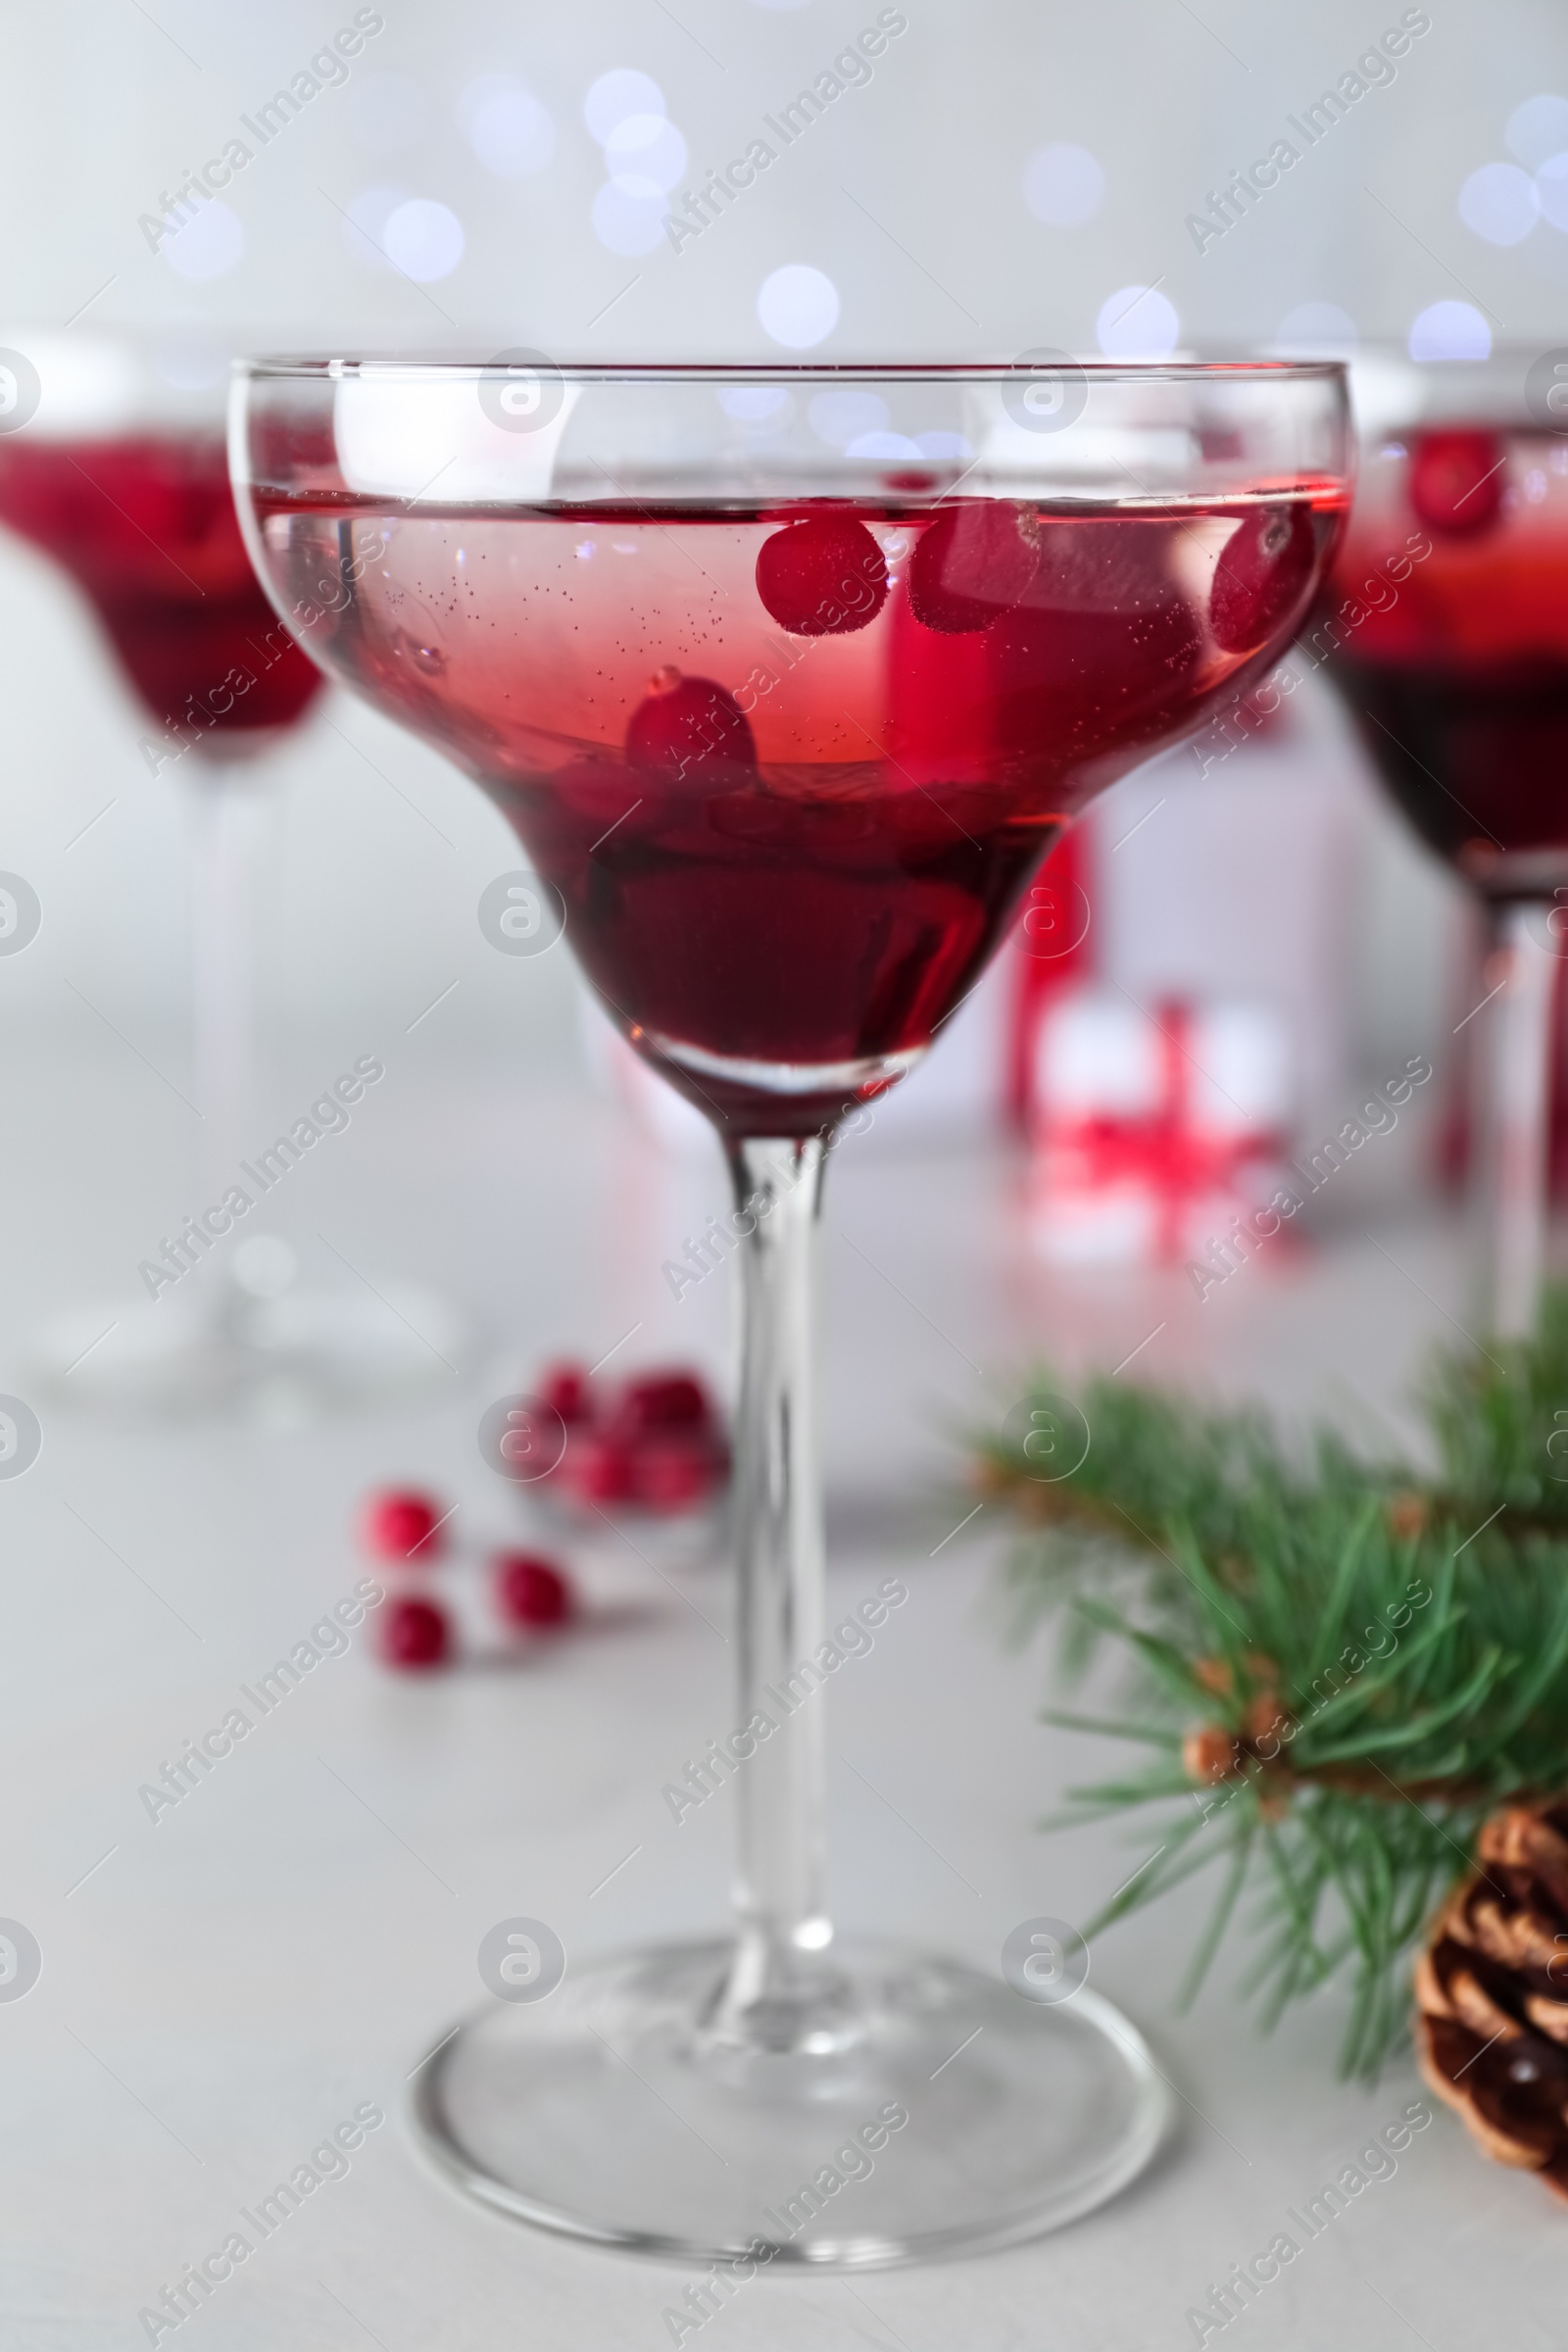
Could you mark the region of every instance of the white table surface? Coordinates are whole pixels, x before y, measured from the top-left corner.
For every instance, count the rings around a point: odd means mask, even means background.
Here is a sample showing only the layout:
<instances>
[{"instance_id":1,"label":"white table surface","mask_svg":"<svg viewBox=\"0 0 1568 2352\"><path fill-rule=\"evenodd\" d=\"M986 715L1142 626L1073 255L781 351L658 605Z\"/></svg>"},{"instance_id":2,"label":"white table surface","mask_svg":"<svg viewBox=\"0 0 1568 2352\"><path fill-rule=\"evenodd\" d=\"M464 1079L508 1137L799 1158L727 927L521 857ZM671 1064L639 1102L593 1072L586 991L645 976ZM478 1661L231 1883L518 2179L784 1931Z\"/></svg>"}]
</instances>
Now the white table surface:
<instances>
[{"instance_id":1,"label":"white table surface","mask_svg":"<svg viewBox=\"0 0 1568 2352\"><path fill-rule=\"evenodd\" d=\"M1 1911L29 1925L45 1955L35 1989L0 2010L0 2352L98 2352L147 2341L136 2315L363 2100L391 2119L178 2332L219 2352L520 2345L546 2352L654 2352L683 2271L585 2250L473 2211L424 2171L401 2119L408 2070L478 1992L475 1946L499 1917L542 1915L575 1951L712 1925L724 1907L729 1824L722 1799L674 1827L659 1788L730 1713L723 1574L694 1565L662 1583L613 1535L573 1554L594 1617L580 1637L516 1669L396 1681L357 1647L321 1668L178 1808L149 1823L135 1792L364 1573L346 1533L356 1497L388 1476L432 1484L475 1541L515 1531L515 1502L478 1458L477 1413L549 1350L600 1354L639 1323L616 1360L726 1357L721 1281L672 1301L658 1267L718 1193L713 1170L673 1168L588 1095L445 1066L438 1047L297 1178L288 1218L363 1266L441 1277L482 1310L508 1347L427 1409L308 1431L150 1433L47 1415L40 1461L0 1490ZM1039 1912L1083 1919L1150 1847L1120 1830L1043 1838L1032 1822L1116 1751L1039 1726L1047 1656L1005 1649L986 1595L997 1549L978 1528L940 1550L948 1425L1009 1399L1008 1373L1054 1338L1059 1361L1114 1363L1157 1325L1139 1369L1360 1418L1396 1401L1461 1294L1454 1233L1405 1200L1391 1150L1378 1198L1350 1194L1317 1254L1275 1273L1256 1266L1200 1306L1180 1277L1048 1277L1029 1263L1004 1153L846 1154L833 1173L827 1445L837 1531L832 1592L848 1606L896 1566L911 1596L833 1693L834 1896L842 1924L917 1936L991 1964L1008 1928ZM1172 2014L1173 1987L1204 1898L1201 1889L1117 1927L1095 1949L1093 1982L1143 2025L1178 2094L1179 2128L1154 2169L1110 2207L1028 2249L930 2270L759 2282L702 2332L704 2345L1137 2352L1195 2341L1184 2313L1417 2094L1408 2061L1370 2090L1334 2080L1340 2008L1323 2000L1260 2044L1222 1967L1193 2016ZM1560 2345L1568 2218L1535 2182L1485 2164L1443 2111L1385 2180L1356 2201L1223 2338L1333 2352ZM26 1329L69 1298L116 1295L184 1200L183 1138L146 1070L119 1054L19 1058L6 1066L11 1203L4 1252L4 1386L23 1386Z\"/></svg>"}]
</instances>

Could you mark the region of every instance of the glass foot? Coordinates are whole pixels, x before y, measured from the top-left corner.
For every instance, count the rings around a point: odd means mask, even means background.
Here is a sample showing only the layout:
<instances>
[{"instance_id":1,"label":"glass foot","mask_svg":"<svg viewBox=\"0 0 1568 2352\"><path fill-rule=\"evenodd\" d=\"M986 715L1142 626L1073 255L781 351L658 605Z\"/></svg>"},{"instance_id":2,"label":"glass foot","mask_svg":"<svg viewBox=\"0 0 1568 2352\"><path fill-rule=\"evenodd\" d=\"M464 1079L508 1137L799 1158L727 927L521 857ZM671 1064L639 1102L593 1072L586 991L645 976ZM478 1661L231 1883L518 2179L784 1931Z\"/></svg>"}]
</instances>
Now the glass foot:
<instances>
[{"instance_id":1,"label":"glass foot","mask_svg":"<svg viewBox=\"0 0 1568 2352\"><path fill-rule=\"evenodd\" d=\"M33 1352L38 1387L55 1404L91 1413L165 1420L211 1419L284 1425L412 1401L452 1388L471 1360L472 1337L459 1311L436 1294L413 1285L387 1282L362 1296L292 1282L270 1296L235 1291L211 1303L200 1295L74 1310L47 1327Z\"/></svg>"},{"instance_id":2,"label":"glass foot","mask_svg":"<svg viewBox=\"0 0 1568 2352\"><path fill-rule=\"evenodd\" d=\"M546 1998L502 1997L457 2029L423 2063L415 2081L415 2125L427 2155L465 2191L500 2212L581 2238L720 2268L702 2290L722 2303L760 2269L782 2263L840 2269L885 2266L999 2247L1051 2230L1092 2209L1131 2180L1152 2156L1166 2123L1167 2095L1140 2035L1110 2005L1085 1989L1059 2004L1040 2004L975 1968L892 1947L834 1947L825 1968L820 2032L803 2031L786 2049L760 2047L737 2034L721 1999L734 1951L718 1942L651 1948L573 1970Z\"/></svg>"}]
</instances>

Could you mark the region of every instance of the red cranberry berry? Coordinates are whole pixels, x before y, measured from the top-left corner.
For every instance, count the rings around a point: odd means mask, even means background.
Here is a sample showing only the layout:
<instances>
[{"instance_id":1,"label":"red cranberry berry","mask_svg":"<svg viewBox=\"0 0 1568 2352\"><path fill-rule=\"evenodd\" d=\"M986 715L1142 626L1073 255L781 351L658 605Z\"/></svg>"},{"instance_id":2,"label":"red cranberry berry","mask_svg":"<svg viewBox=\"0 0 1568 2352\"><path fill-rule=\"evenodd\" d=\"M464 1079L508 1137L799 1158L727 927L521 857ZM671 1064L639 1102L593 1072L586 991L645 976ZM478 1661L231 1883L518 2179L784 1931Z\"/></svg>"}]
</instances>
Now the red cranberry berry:
<instances>
[{"instance_id":1,"label":"red cranberry berry","mask_svg":"<svg viewBox=\"0 0 1568 2352\"><path fill-rule=\"evenodd\" d=\"M1258 650L1293 617L1308 591L1315 558L1315 540L1311 518L1304 507L1264 506L1247 514L1227 539L1219 555L1210 595L1210 623L1215 640L1225 652L1241 656Z\"/></svg>"},{"instance_id":2,"label":"red cranberry berry","mask_svg":"<svg viewBox=\"0 0 1568 2352\"><path fill-rule=\"evenodd\" d=\"M568 1487L585 1501L600 1503L624 1499L631 1492L633 1480L632 1449L619 1439L590 1431L572 1437L561 1465Z\"/></svg>"},{"instance_id":3,"label":"red cranberry berry","mask_svg":"<svg viewBox=\"0 0 1568 2352\"><path fill-rule=\"evenodd\" d=\"M446 1663L452 1642L447 1615L438 1605L422 1597L405 1596L389 1601L379 1622L380 1650L387 1664L400 1671L431 1670Z\"/></svg>"},{"instance_id":4,"label":"red cranberry berry","mask_svg":"<svg viewBox=\"0 0 1568 2352\"><path fill-rule=\"evenodd\" d=\"M547 1560L522 1552L505 1552L496 1556L496 1599L502 1615L511 1623L535 1629L563 1626L575 1613L572 1590L564 1575Z\"/></svg>"},{"instance_id":5,"label":"red cranberry berry","mask_svg":"<svg viewBox=\"0 0 1568 2352\"><path fill-rule=\"evenodd\" d=\"M629 720L625 741L627 759L637 767L671 782L695 773L701 778L728 767L756 768L757 754L750 724L730 694L713 680L683 675L669 664L655 674L648 693Z\"/></svg>"},{"instance_id":6,"label":"red cranberry berry","mask_svg":"<svg viewBox=\"0 0 1568 2352\"><path fill-rule=\"evenodd\" d=\"M639 1446L634 1461L634 1499L649 1510L673 1514L702 1507L720 1481L725 1467L725 1457L707 1441L692 1442L689 1438L661 1436Z\"/></svg>"},{"instance_id":7,"label":"red cranberry berry","mask_svg":"<svg viewBox=\"0 0 1568 2352\"><path fill-rule=\"evenodd\" d=\"M689 1373L674 1371L644 1374L626 1382L613 1417L616 1432L635 1441L645 1432L707 1427L711 1417L710 1403L701 1380Z\"/></svg>"},{"instance_id":8,"label":"red cranberry berry","mask_svg":"<svg viewBox=\"0 0 1568 2352\"><path fill-rule=\"evenodd\" d=\"M954 507L939 515L922 531L911 556L908 578L909 606L917 620L933 631L957 635L981 630L1023 599L1040 569L1041 552L1037 522L1026 511L1007 501L994 500Z\"/></svg>"},{"instance_id":9,"label":"red cranberry berry","mask_svg":"<svg viewBox=\"0 0 1568 2352\"><path fill-rule=\"evenodd\" d=\"M771 617L792 634L810 636L852 633L867 625L881 609L888 592L887 564L881 549L865 525L849 518L818 516L795 522L773 533L762 544L755 570L759 596Z\"/></svg>"},{"instance_id":10,"label":"red cranberry berry","mask_svg":"<svg viewBox=\"0 0 1568 2352\"><path fill-rule=\"evenodd\" d=\"M540 1400L557 1414L568 1428L592 1419L588 1372L578 1363L566 1362L549 1366L539 1386L538 1393Z\"/></svg>"},{"instance_id":11,"label":"red cranberry berry","mask_svg":"<svg viewBox=\"0 0 1568 2352\"><path fill-rule=\"evenodd\" d=\"M1432 530L1446 536L1474 536L1490 528L1499 514L1504 483L1503 447L1495 434L1480 429L1443 429L1422 434L1411 450L1408 483L1409 501L1418 518Z\"/></svg>"},{"instance_id":12,"label":"red cranberry berry","mask_svg":"<svg viewBox=\"0 0 1568 2352\"><path fill-rule=\"evenodd\" d=\"M364 1546L374 1557L397 1565L414 1561L422 1566L434 1562L445 1551L445 1528L442 1514L431 1497L413 1490L387 1490L369 1496L361 1511L360 1532Z\"/></svg>"}]
</instances>

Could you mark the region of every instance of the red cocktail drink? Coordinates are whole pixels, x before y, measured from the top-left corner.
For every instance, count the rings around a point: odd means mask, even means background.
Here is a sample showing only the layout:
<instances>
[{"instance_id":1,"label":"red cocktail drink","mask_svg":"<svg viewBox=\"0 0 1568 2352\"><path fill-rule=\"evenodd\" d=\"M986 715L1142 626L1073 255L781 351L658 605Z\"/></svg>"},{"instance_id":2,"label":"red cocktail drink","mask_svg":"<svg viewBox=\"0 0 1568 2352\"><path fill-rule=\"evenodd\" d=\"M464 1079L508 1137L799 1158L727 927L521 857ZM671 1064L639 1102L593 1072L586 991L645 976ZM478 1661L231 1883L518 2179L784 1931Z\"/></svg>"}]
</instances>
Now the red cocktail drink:
<instances>
[{"instance_id":1,"label":"red cocktail drink","mask_svg":"<svg viewBox=\"0 0 1568 2352\"><path fill-rule=\"evenodd\" d=\"M1479 893L1487 906L1492 952L1467 1018L1481 1017L1465 1042L1474 1051L1479 1225L1471 1315L1501 1334L1522 1332L1534 1322L1544 1244L1548 1058L1555 965L1564 949L1568 903L1568 441L1531 398L1536 370L1515 353L1483 365L1411 368L1390 389L1374 376L1394 428L1372 436L1353 512L1312 641L1333 646L1332 670L1382 779L1423 841Z\"/></svg>"},{"instance_id":2,"label":"red cocktail drink","mask_svg":"<svg viewBox=\"0 0 1568 2352\"><path fill-rule=\"evenodd\" d=\"M1364 742L1391 792L1427 845L1488 894L1551 898L1556 878L1568 884L1568 439L1537 429L1448 425L1409 434L1369 461L1330 588L1330 606L1353 605L1341 619L1337 670Z\"/></svg>"},{"instance_id":3,"label":"red cocktail drink","mask_svg":"<svg viewBox=\"0 0 1568 2352\"><path fill-rule=\"evenodd\" d=\"M836 504L749 513L610 507L543 514L394 510L361 501L257 500L269 578L311 648L341 677L464 764L510 814L535 867L564 902L567 935L608 1006L648 1057L729 1129L804 1135L907 1069L979 974L1051 843L1088 798L1258 673L1301 615L1340 510L1338 494L1309 488L1270 500L1096 510L960 497L940 506Z\"/></svg>"},{"instance_id":4,"label":"red cocktail drink","mask_svg":"<svg viewBox=\"0 0 1568 2352\"><path fill-rule=\"evenodd\" d=\"M56 440L23 434L0 439L0 521L65 567L89 599L127 679L150 715L170 733L196 740L209 758L246 756L262 733L292 725L318 692L323 679L277 621L254 573L238 526L220 435L142 433L115 439Z\"/></svg>"}]
</instances>

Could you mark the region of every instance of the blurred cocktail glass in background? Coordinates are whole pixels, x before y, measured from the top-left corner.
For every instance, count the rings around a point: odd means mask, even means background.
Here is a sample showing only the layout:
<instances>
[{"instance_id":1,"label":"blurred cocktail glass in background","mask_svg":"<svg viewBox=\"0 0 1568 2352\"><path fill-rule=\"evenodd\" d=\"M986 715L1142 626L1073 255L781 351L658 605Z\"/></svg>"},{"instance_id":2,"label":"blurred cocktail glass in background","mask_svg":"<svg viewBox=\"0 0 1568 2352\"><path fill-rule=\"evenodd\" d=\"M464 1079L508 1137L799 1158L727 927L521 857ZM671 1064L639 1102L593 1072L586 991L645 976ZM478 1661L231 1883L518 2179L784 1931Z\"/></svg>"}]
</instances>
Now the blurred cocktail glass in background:
<instances>
[{"instance_id":1,"label":"blurred cocktail glass in background","mask_svg":"<svg viewBox=\"0 0 1568 2352\"><path fill-rule=\"evenodd\" d=\"M1419 836L1477 894L1487 925L1488 953L1473 1021L1470 1149L1475 1218L1472 1314L1479 1330L1517 1335L1532 1325L1544 1257L1551 1027L1558 962L1568 949L1568 352L1502 351L1486 361L1416 362L1373 351L1351 370L1352 394L1362 444L1357 497L1309 641L1333 649L1329 665L1384 784Z\"/></svg>"},{"instance_id":2,"label":"blurred cocktail glass in background","mask_svg":"<svg viewBox=\"0 0 1568 2352\"><path fill-rule=\"evenodd\" d=\"M358 1293L302 1281L290 1244L249 1216L265 1196L253 1163L274 1144L258 1122L250 906L255 866L280 790L274 757L315 707L325 681L273 614L245 551L229 487L223 430L229 353L206 336L128 337L24 330L0 330L0 524L65 569L87 601L108 653L143 713L142 756L151 774L172 774L187 806L190 845L197 1193L189 1214L172 1218L143 1296L64 1312L42 1336L43 1371L63 1401L135 1413L289 1416L415 1395L449 1377L465 1335L445 1302L407 1285Z\"/></svg>"}]
</instances>

